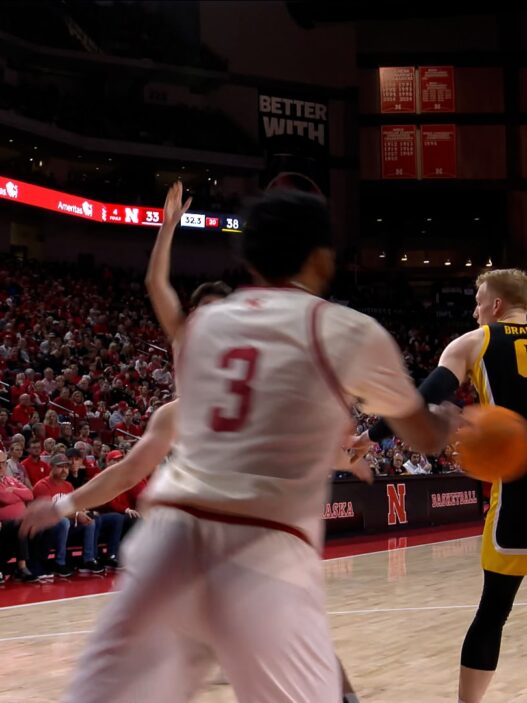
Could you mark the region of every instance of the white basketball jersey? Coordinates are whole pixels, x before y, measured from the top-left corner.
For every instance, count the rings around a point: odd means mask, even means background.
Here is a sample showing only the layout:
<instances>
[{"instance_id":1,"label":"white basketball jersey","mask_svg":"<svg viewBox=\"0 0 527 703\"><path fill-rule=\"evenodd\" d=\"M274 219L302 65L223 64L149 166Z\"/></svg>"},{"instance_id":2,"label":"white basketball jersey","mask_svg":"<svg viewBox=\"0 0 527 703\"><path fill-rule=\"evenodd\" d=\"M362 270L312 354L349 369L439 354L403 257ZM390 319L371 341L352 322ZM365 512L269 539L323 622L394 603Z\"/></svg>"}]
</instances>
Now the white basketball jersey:
<instances>
[{"instance_id":1,"label":"white basketball jersey","mask_svg":"<svg viewBox=\"0 0 527 703\"><path fill-rule=\"evenodd\" d=\"M403 366L401 355L391 337L374 320L352 310L326 302L302 290L294 288L243 288L224 300L197 310L189 323L178 363L177 386L180 395L178 455L155 475L147 492L150 500L168 500L210 511L275 521L301 529L314 544L320 545L322 511L333 461L351 420L350 408L358 400L365 412L400 418L413 413L422 402Z\"/></svg>"}]
</instances>

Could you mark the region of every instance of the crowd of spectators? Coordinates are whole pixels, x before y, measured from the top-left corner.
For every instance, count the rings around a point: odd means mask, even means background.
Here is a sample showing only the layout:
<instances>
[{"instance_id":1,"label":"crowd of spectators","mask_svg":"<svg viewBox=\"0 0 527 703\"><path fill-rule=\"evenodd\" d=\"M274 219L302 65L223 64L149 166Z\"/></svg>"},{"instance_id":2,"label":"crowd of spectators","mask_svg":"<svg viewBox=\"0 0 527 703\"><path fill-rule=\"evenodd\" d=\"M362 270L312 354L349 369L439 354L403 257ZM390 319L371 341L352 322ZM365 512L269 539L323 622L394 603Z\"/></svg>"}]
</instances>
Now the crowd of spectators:
<instances>
[{"instance_id":1,"label":"crowd of spectators","mask_svg":"<svg viewBox=\"0 0 527 703\"><path fill-rule=\"evenodd\" d=\"M63 519L57 527L32 542L16 539L16 528L27 504L36 497L66 494L123 456L142 434L151 413L174 395L173 379L165 341L155 322L141 282L130 276L107 270L91 275L69 268L66 275L60 267L5 261L0 271L0 571L4 571L6 561L16 552L15 577L23 581L50 578L48 553L55 551L54 574L67 577L72 571L67 559L67 545L80 545L82 553L80 573L101 573L106 567L118 568L118 544L132 521L138 519L137 501L142 485L91 513L82 513ZM104 566L99 562L98 547L103 543L108 546Z\"/></svg>"},{"instance_id":2,"label":"crowd of spectators","mask_svg":"<svg viewBox=\"0 0 527 703\"><path fill-rule=\"evenodd\" d=\"M118 568L119 542L134 521L139 519L138 501L144 482L107 505L63 519L57 527L30 541L17 539L17 526L27 504L37 497L67 494L124 456L142 434L152 412L173 397L174 387L170 353L162 333L156 323L140 277L108 269L94 272L53 264L42 264L5 259L0 269L0 573L10 558L16 557L14 576L25 582L72 574L69 546L78 546L80 573L101 573L105 567ZM394 436L373 447L366 457L376 476L459 471L453 447L447 447L438 457L422 457ZM410 371L418 383L436 365L440 351L452 336L448 330L438 333L431 321L428 327L405 325L394 317L384 321L398 340ZM197 280L177 279L180 297L187 305ZM474 402L470 386L463 385L457 393L460 405ZM376 418L358 415L358 431L366 429ZM336 479L350 476L346 472L338 471ZM56 561L52 562L47 557L53 549ZM228 282L236 286L235 277Z\"/></svg>"}]
</instances>

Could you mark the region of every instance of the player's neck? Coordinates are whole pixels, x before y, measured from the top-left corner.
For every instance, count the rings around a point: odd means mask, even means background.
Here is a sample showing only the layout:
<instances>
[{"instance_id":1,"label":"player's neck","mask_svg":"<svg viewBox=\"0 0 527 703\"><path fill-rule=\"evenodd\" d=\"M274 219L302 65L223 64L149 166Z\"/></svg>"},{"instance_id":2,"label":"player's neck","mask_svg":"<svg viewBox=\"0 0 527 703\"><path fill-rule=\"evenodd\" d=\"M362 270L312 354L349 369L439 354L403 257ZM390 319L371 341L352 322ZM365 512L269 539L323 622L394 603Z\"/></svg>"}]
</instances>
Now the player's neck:
<instances>
[{"instance_id":1,"label":"player's neck","mask_svg":"<svg viewBox=\"0 0 527 703\"><path fill-rule=\"evenodd\" d=\"M527 324L527 313L524 309L518 308L511 308L501 315L500 316L498 321L501 322L513 323L523 325Z\"/></svg>"}]
</instances>

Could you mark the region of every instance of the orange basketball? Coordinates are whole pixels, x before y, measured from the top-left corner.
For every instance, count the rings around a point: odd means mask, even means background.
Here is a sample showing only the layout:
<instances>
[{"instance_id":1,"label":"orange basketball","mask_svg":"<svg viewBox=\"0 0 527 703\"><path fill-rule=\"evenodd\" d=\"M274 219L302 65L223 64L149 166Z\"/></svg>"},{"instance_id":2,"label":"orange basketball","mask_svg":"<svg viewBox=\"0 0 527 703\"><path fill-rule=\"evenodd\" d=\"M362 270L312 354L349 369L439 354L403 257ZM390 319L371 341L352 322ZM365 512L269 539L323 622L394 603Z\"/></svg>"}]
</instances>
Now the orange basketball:
<instances>
[{"instance_id":1,"label":"orange basketball","mask_svg":"<svg viewBox=\"0 0 527 703\"><path fill-rule=\"evenodd\" d=\"M527 421L519 414L502 406L470 406L465 409L463 415L469 423L460 428L457 434L458 443L457 447L459 462L463 469L474 478L490 482L501 480L506 482L518 479L527 472Z\"/></svg>"}]
</instances>

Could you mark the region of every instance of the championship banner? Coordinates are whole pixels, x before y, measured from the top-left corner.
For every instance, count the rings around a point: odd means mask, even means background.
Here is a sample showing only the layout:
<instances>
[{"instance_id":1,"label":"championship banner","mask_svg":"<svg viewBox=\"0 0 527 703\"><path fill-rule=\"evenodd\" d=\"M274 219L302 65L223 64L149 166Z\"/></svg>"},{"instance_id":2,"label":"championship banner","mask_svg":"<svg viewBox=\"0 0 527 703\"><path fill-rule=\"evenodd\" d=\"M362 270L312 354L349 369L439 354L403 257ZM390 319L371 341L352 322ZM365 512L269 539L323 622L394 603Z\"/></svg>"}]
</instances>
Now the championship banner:
<instances>
[{"instance_id":1,"label":"championship banner","mask_svg":"<svg viewBox=\"0 0 527 703\"><path fill-rule=\"evenodd\" d=\"M421 128L421 142L422 178L456 178L457 172L456 129L455 125L423 125Z\"/></svg>"},{"instance_id":2,"label":"championship banner","mask_svg":"<svg viewBox=\"0 0 527 703\"><path fill-rule=\"evenodd\" d=\"M401 125L397 126L381 126L381 148L382 170L382 178L390 178L399 179L408 178L412 179L417 177L416 127L413 125Z\"/></svg>"},{"instance_id":3,"label":"championship banner","mask_svg":"<svg viewBox=\"0 0 527 703\"><path fill-rule=\"evenodd\" d=\"M415 67L380 67L379 72L380 94L380 109L381 113L416 113Z\"/></svg>"},{"instance_id":4,"label":"championship banner","mask_svg":"<svg viewBox=\"0 0 527 703\"><path fill-rule=\"evenodd\" d=\"M263 185L266 189L279 188L290 188L314 193L327 192L329 183L328 162L328 105L327 101L304 96L261 92L259 96L259 126L260 142L267 155L267 166Z\"/></svg>"},{"instance_id":5,"label":"championship banner","mask_svg":"<svg viewBox=\"0 0 527 703\"><path fill-rule=\"evenodd\" d=\"M450 66L441 66L437 67L419 67L419 76L420 112L427 113L454 112L455 108L454 75L454 69Z\"/></svg>"}]
</instances>

